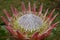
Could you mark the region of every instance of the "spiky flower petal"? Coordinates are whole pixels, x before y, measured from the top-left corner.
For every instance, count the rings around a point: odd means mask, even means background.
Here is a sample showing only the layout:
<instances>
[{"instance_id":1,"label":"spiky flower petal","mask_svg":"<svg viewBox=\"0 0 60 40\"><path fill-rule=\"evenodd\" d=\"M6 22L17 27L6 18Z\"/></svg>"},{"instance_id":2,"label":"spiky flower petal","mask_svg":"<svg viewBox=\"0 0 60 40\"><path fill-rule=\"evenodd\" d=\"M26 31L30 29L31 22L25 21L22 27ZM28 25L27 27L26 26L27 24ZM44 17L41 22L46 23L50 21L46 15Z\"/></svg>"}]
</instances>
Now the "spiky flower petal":
<instances>
[{"instance_id":1,"label":"spiky flower petal","mask_svg":"<svg viewBox=\"0 0 60 40\"><path fill-rule=\"evenodd\" d=\"M40 5L39 12L36 12L36 4L34 3L32 9L31 9L30 2L28 3L28 10L27 11L24 4L24 2L22 2L22 12L18 12L18 10L12 6L12 4L10 8L11 8L13 15L13 16L10 16L10 14L6 11L6 9L3 9L3 10L8 19L9 20L5 19L5 17L2 16L1 18L2 18L3 21L5 22L6 25L6 28L13 36L16 36L19 40L26 40L29 39L29 40L41 40L43 39L46 37L51 33L51 30L55 27L56 27L57 24L60 22L57 22L53 24L52 24L53 21L56 17L58 15L58 13L52 17L53 13L54 13L55 9L54 9L47 15L48 11L49 8L46 10L45 14L42 14L43 4L41 4L41 6ZM32 11L31 11L32 10ZM23 14L23 15L22 15Z\"/></svg>"}]
</instances>

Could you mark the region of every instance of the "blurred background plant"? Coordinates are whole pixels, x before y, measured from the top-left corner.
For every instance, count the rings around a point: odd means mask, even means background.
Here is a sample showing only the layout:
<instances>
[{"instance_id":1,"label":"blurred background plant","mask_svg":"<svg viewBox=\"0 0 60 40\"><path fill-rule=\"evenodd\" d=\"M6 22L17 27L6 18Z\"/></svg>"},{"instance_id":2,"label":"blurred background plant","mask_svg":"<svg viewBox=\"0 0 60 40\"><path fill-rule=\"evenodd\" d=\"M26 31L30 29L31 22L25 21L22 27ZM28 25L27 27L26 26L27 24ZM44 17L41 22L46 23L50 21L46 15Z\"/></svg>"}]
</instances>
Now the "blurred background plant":
<instances>
[{"instance_id":1,"label":"blurred background plant","mask_svg":"<svg viewBox=\"0 0 60 40\"><path fill-rule=\"evenodd\" d=\"M12 13L10 9L10 5L12 5L18 9L20 12L21 10L21 2L23 1L25 4L27 9L28 2L31 2L31 6L34 4L32 3L36 3L36 5L37 11L39 7L42 2L44 6L43 10L43 14L48 7L49 9L49 11L55 8L56 10L54 14L59 13L59 16L55 19L54 23L55 22L60 20L60 0L0 0L0 16L5 16L6 17L3 11L1 10L3 9L7 9L10 13L11 15ZM5 28L5 24L4 23L1 19L0 17L0 40L13 40L13 38ZM52 30L52 32L49 37L48 37L44 40L60 40L60 25L58 23L57 27Z\"/></svg>"}]
</instances>

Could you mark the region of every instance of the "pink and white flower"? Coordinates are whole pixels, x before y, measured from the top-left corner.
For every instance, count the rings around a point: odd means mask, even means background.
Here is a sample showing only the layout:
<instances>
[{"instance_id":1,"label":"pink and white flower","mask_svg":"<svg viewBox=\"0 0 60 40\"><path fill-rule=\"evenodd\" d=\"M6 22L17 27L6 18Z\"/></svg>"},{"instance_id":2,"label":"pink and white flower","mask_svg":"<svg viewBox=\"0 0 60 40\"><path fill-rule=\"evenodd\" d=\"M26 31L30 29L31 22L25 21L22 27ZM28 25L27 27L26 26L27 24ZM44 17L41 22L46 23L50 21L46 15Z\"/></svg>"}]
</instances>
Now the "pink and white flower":
<instances>
[{"instance_id":1,"label":"pink and white flower","mask_svg":"<svg viewBox=\"0 0 60 40\"><path fill-rule=\"evenodd\" d=\"M3 9L4 12L8 19L8 21L5 17L1 16L1 17L3 21L4 21L6 25L6 29L15 37L20 40L28 40L26 39L31 40L42 40L50 34L53 28L57 27L56 26L59 22L59 21L53 24L52 23L58 14L58 13L52 17L53 13L54 13L55 9L54 9L47 15L49 8L46 10L45 14L42 13L43 5L42 3L41 5L38 12L36 10L36 5L34 4L31 10L30 3L29 1L28 5L28 9L26 9L24 3L22 1L22 12L20 12L15 8L12 6L10 7L12 11L13 15L14 16L10 16L10 14L5 10L7 9Z\"/></svg>"}]
</instances>

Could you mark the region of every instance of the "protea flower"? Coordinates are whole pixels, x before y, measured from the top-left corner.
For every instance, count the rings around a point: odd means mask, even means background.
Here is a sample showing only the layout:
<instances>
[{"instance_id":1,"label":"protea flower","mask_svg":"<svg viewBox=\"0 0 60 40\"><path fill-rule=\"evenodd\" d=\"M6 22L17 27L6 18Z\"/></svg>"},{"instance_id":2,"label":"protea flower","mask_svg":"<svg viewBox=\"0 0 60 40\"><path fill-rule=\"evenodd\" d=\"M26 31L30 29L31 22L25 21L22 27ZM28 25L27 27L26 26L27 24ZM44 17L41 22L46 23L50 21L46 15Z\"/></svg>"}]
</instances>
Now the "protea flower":
<instances>
[{"instance_id":1,"label":"protea flower","mask_svg":"<svg viewBox=\"0 0 60 40\"><path fill-rule=\"evenodd\" d=\"M49 7L46 11L45 14L42 14L43 4L41 4L41 5L38 12L36 11L36 7L35 3L31 9L30 5L30 1L28 4L28 9L26 9L24 3L22 1L22 12L19 11L19 13L17 9L12 6L11 7L11 11L12 9L13 16L9 16L11 15L5 10L7 9L3 9L4 12L8 19L9 20L5 19L6 18L2 16L2 20L4 21L6 25L6 29L15 37L20 40L28 40L26 39L31 40L42 40L49 35L54 27L56 27L56 25L60 22L57 22L53 24L52 23L54 19L55 19L58 14L58 12L56 15L52 16L55 10L54 8L47 16L48 11Z\"/></svg>"}]
</instances>

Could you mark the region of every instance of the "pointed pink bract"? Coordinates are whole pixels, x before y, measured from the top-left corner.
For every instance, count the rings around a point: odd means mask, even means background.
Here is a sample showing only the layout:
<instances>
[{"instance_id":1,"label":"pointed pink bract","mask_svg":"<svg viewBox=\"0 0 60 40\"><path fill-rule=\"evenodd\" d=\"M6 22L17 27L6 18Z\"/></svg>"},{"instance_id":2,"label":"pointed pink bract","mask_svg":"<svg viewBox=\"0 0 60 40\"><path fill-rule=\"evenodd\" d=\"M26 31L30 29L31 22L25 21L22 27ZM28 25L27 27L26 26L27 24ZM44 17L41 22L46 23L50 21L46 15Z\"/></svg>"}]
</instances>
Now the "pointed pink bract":
<instances>
[{"instance_id":1,"label":"pointed pink bract","mask_svg":"<svg viewBox=\"0 0 60 40\"><path fill-rule=\"evenodd\" d=\"M11 4L11 7L10 7L14 16L18 16L17 15L18 12L16 8L14 8Z\"/></svg>"},{"instance_id":2,"label":"pointed pink bract","mask_svg":"<svg viewBox=\"0 0 60 40\"><path fill-rule=\"evenodd\" d=\"M40 35L39 36L40 39L43 39L49 35L54 27L56 27L57 24L60 23L60 22L57 22L53 24L47 29L47 31Z\"/></svg>"},{"instance_id":3,"label":"pointed pink bract","mask_svg":"<svg viewBox=\"0 0 60 40\"><path fill-rule=\"evenodd\" d=\"M7 26L9 23L7 19L6 21L6 18L2 16L1 17L2 19L5 23Z\"/></svg>"},{"instance_id":4,"label":"pointed pink bract","mask_svg":"<svg viewBox=\"0 0 60 40\"><path fill-rule=\"evenodd\" d=\"M40 32L35 32L32 36L31 38L35 38L39 33Z\"/></svg>"},{"instance_id":5,"label":"pointed pink bract","mask_svg":"<svg viewBox=\"0 0 60 40\"><path fill-rule=\"evenodd\" d=\"M3 9L3 11L9 20L11 17L9 13L8 13L6 9Z\"/></svg>"},{"instance_id":6,"label":"pointed pink bract","mask_svg":"<svg viewBox=\"0 0 60 40\"><path fill-rule=\"evenodd\" d=\"M22 12L25 13L26 9L23 1L21 5L22 7Z\"/></svg>"},{"instance_id":7,"label":"pointed pink bract","mask_svg":"<svg viewBox=\"0 0 60 40\"><path fill-rule=\"evenodd\" d=\"M28 6L28 11L31 11L31 6L29 1Z\"/></svg>"},{"instance_id":8,"label":"pointed pink bract","mask_svg":"<svg viewBox=\"0 0 60 40\"><path fill-rule=\"evenodd\" d=\"M47 16L47 19L50 19L52 16L55 10L54 8L51 13Z\"/></svg>"},{"instance_id":9,"label":"pointed pink bract","mask_svg":"<svg viewBox=\"0 0 60 40\"><path fill-rule=\"evenodd\" d=\"M44 15L44 21L46 17L48 12L48 9L47 9Z\"/></svg>"},{"instance_id":10,"label":"pointed pink bract","mask_svg":"<svg viewBox=\"0 0 60 40\"><path fill-rule=\"evenodd\" d=\"M34 2L32 10L34 14L36 11L36 4Z\"/></svg>"},{"instance_id":11,"label":"pointed pink bract","mask_svg":"<svg viewBox=\"0 0 60 40\"><path fill-rule=\"evenodd\" d=\"M51 19L49 22L49 26L52 22L56 17L57 15L58 17L58 13L52 18Z\"/></svg>"},{"instance_id":12,"label":"pointed pink bract","mask_svg":"<svg viewBox=\"0 0 60 40\"><path fill-rule=\"evenodd\" d=\"M42 3L39 9L39 15L38 13L39 17L42 13L43 5Z\"/></svg>"},{"instance_id":13,"label":"pointed pink bract","mask_svg":"<svg viewBox=\"0 0 60 40\"><path fill-rule=\"evenodd\" d=\"M16 36L16 32L12 30L14 29L10 28L12 27L8 25L6 28L13 36Z\"/></svg>"},{"instance_id":14,"label":"pointed pink bract","mask_svg":"<svg viewBox=\"0 0 60 40\"><path fill-rule=\"evenodd\" d=\"M18 38L20 39L24 39L25 38L22 33L21 34L18 30L17 32L16 30Z\"/></svg>"}]
</instances>

